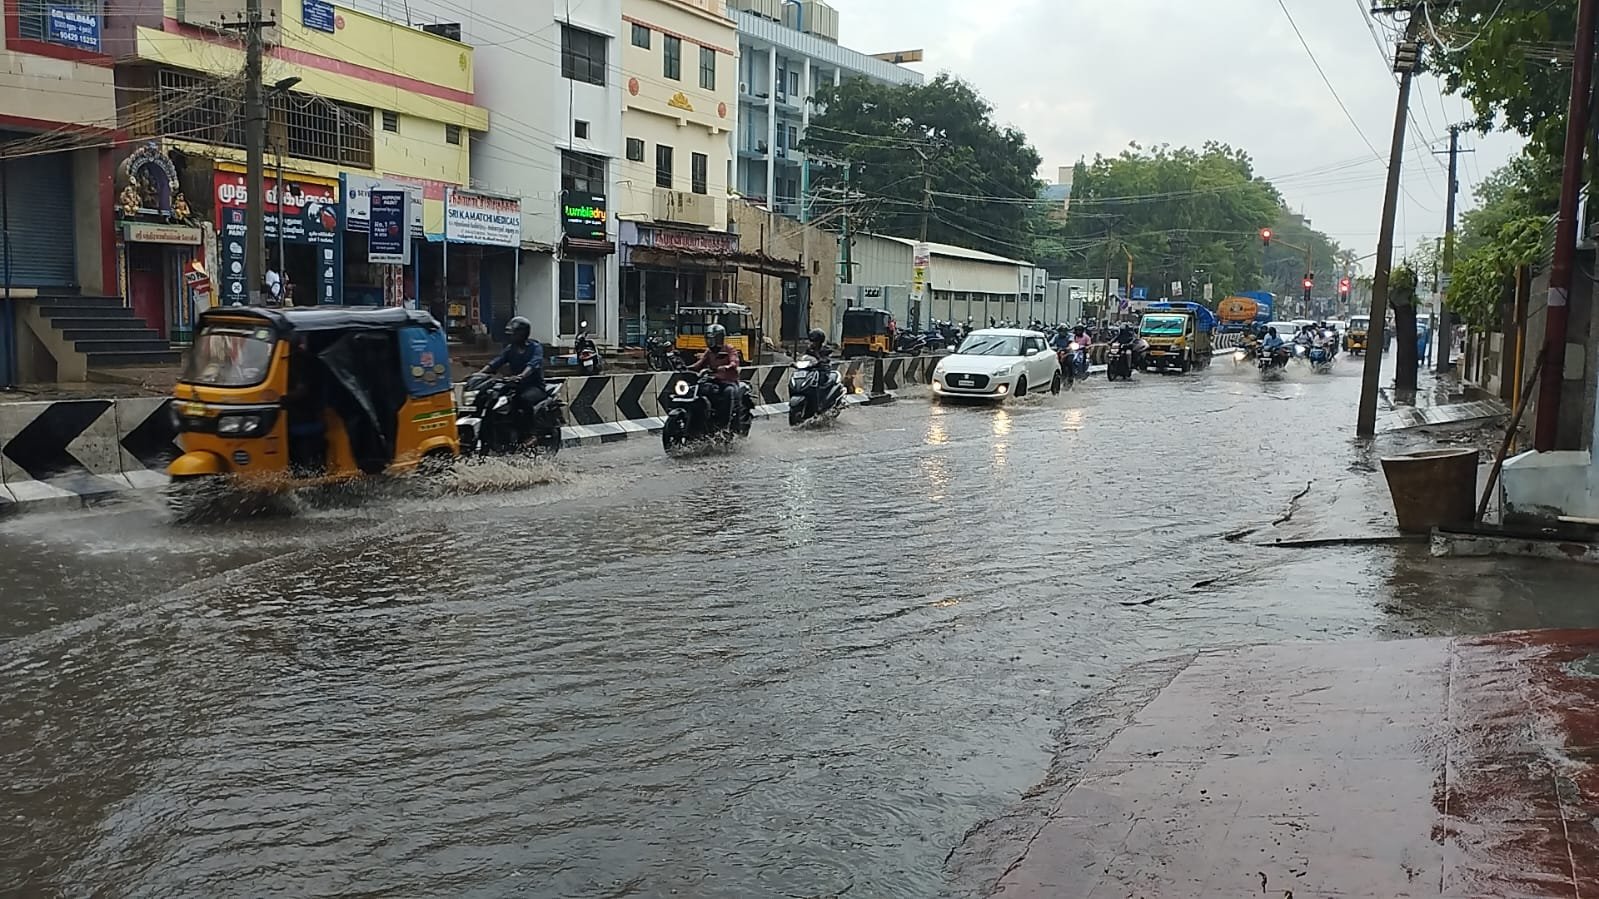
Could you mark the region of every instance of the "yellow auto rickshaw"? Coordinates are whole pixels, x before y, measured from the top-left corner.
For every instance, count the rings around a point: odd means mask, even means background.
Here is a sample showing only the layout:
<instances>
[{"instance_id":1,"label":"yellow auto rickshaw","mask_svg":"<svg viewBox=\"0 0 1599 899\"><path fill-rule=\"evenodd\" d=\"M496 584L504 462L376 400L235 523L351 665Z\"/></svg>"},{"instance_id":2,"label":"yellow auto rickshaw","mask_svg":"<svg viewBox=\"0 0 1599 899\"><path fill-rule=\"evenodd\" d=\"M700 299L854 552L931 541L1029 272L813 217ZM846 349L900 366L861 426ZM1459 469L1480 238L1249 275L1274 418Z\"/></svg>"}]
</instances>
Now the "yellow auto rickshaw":
<instances>
[{"instance_id":1,"label":"yellow auto rickshaw","mask_svg":"<svg viewBox=\"0 0 1599 899\"><path fill-rule=\"evenodd\" d=\"M1349 320L1344 339L1344 351L1352 355L1362 354L1367 350L1370 320L1369 316L1352 316Z\"/></svg>"},{"instance_id":2,"label":"yellow auto rickshaw","mask_svg":"<svg viewBox=\"0 0 1599 899\"><path fill-rule=\"evenodd\" d=\"M889 323L892 317L889 311L870 307L849 308L843 312L841 350L843 357L850 358L866 355L875 356L887 355L893 351L893 341L889 331Z\"/></svg>"},{"instance_id":3,"label":"yellow auto rickshaw","mask_svg":"<svg viewBox=\"0 0 1599 899\"><path fill-rule=\"evenodd\" d=\"M221 307L205 311L199 317L195 341L175 390L173 414L184 453L168 467L178 497L183 487L224 478L247 491L268 493L414 469L424 462L446 463L460 454L450 366L444 329L429 313L399 308L312 307L308 308Z\"/></svg>"},{"instance_id":4,"label":"yellow auto rickshaw","mask_svg":"<svg viewBox=\"0 0 1599 899\"><path fill-rule=\"evenodd\" d=\"M689 360L698 358L706 348L706 329L713 324L720 324L725 328L727 344L737 349L744 360L754 360L753 353L757 348L751 326L751 310L747 306L731 303L681 307L678 311L675 350Z\"/></svg>"}]
</instances>

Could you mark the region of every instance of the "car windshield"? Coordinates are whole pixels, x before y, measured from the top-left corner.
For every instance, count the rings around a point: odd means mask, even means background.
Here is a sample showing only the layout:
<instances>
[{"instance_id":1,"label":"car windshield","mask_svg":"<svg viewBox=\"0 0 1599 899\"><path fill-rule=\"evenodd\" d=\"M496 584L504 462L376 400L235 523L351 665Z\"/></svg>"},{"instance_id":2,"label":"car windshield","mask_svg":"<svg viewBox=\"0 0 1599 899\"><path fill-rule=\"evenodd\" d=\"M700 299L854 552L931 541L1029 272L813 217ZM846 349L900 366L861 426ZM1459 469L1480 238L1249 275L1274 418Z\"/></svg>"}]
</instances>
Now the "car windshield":
<instances>
[{"instance_id":1,"label":"car windshield","mask_svg":"<svg viewBox=\"0 0 1599 899\"><path fill-rule=\"evenodd\" d=\"M209 324L202 329L192 348L182 379L186 383L220 387L247 387L261 383L267 375L275 342L273 332L267 328L246 324Z\"/></svg>"},{"instance_id":2,"label":"car windshield","mask_svg":"<svg viewBox=\"0 0 1599 899\"><path fill-rule=\"evenodd\" d=\"M1354 330L1366 331L1369 327L1369 318L1352 318L1349 322L1349 329Z\"/></svg>"},{"instance_id":3,"label":"car windshield","mask_svg":"<svg viewBox=\"0 0 1599 899\"><path fill-rule=\"evenodd\" d=\"M1146 335L1181 335L1185 329L1185 317L1179 316L1151 315L1144 318L1141 325L1140 333Z\"/></svg>"},{"instance_id":4,"label":"car windshield","mask_svg":"<svg viewBox=\"0 0 1599 899\"><path fill-rule=\"evenodd\" d=\"M995 356L1022 356L1022 338L1017 336L986 334L973 334L958 349L958 355Z\"/></svg>"}]
</instances>

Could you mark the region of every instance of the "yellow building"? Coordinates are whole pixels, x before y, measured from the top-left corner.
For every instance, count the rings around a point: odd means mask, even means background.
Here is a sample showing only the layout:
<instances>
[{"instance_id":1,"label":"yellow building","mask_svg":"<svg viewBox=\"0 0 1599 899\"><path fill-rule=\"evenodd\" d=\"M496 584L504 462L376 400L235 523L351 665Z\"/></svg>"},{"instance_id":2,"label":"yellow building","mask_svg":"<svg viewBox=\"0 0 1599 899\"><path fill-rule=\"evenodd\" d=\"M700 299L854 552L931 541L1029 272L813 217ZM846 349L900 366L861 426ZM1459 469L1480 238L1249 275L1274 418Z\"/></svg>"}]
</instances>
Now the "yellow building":
<instances>
[{"instance_id":1,"label":"yellow building","mask_svg":"<svg viewBox=\"0 0 1599 899\"><path fill-rule=\"evenodd\" d=\"M470 184L470 137L488 129L488 112L474 103L473 50L442 29L422 30L322 0L263 0L266 52L264 71L268 110L265 193L267 266L286 275L294 302L396 303L419 298L424 307L439 307L474 289L474 264L450 265L446 284L444 232L446 190ZM216 250L203 255L220 301L229 302L252 292L235 270L240 259L245 192L242 51L237 0L163 0L161 15L129 16L114 36L122 125L132 136L149 138L140 164L170 169L187 195L188 223L216 229ZM186 303L172 302L173 266L185 267L170 245L143 246L130 239L122 251L128 301L154 328L175 334L190 316ZM375 187L403 187L411 192L412 263L405 267L367 264L368 191ZM123 178L138 190L141 173L124 166Z\"/></svg>"},{"instance_id":2,"label":"yellow building","mask_svg":"<svg viewBox=\"0 0 1599 899\"><path fill-rule=\"evenodd\" d=\"M737 32L722 0L622 0L623 155L613 209L622 226L622 317L649 331L667 326L680 305L733 299L734 272L729 260L738 253L738 236L728 233L728 179L731 166L731 139L737 113Z\"/></svg>"}]
</instances>

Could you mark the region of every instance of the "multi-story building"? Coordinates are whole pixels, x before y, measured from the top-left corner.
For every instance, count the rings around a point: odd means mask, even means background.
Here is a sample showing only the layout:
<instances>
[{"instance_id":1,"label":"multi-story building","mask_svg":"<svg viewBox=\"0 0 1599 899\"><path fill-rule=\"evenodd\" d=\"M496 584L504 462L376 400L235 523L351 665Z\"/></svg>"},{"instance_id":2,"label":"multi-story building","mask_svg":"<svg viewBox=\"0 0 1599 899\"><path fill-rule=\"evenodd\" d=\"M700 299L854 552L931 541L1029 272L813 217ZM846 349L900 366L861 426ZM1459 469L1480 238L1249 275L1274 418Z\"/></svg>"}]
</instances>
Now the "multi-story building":
<instances>
[{"instance_id":1,"label":"multi-story building","mask_svg":"<svg viewBox=\"0 0 1599 899\"><path fill-rule=\"evenodd\" d=\"M622 13L627 42L622 53L626 91L622 121L625 149L615 210L620 221L622 254L621 327L625 342L639 342L645 333L670 327L680 306L729 301L734 295L735 271L730 262L739 250L738 234L728 232L728 202L732 134L737 110L737 34L722 0L623 0Z\"/></svg>"},{"instance_id":2,"label":"multi-story building","mask_svg":"<svg viewBox=\"0 0 1599 899\"><path fill-rule=\"evenodd\" d=\"M622 151L621 110L623 90L618 35L622 26L621 0L587 0L562 4L551 0L350 0L354 5L428 28L456 32L467 45L474 45L475 99L490 114L491 128L472 137L472 185L488 192L521 199L522 244L504 277L508 289L496 293L492 304L496 326L515 313L531 319L537 339L556 342L574 337L581 322L588 321L595 338L605 344L617 341L617 227L611 209Z\"/></svg>"},{"instance_id":3,"label":"multi-story building","mask_svg":"<svg viewBox=\"0 0 1599 899\"><path fill-rule=\"evenodd\" d=\"M822 86L836 84L848 78L861 77L888 84L921 84L924 78L920 72L838 45L838 13L820 0L730 0L739 42L738 93L738 125L734 140L736 159L735 189L746 198L767 204L777 212L804 219L808 217L808 162L798 148L815 110L811 100Z\"/></svg>"}]
</instances>

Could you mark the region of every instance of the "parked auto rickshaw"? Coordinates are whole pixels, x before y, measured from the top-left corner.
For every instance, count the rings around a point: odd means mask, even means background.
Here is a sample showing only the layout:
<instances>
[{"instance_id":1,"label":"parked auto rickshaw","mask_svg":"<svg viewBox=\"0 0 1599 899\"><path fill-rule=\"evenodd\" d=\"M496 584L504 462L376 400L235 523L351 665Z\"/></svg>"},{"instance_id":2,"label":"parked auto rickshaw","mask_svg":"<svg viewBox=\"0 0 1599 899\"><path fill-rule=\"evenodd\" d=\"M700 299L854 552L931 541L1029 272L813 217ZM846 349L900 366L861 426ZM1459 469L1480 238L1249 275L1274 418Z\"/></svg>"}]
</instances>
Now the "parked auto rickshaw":
<instances>
[{"instance_id":1,"label":"parked auto rickshaw","mask_svg":"<svg viewBox=\"0 0 1599 899\"><path fill-rule=\"evenodd\" d=\"M460 453L445 331L430 314L399 308L303 308L225 307L208 310L199 317L195 342L174 392L173 415L184 453L168 467L175 488L221 478L249 492L271 493L414 469L425 461L444 463Z\"/></svg>"},{"instance_id":2,"label":"parked auto rickshaw","mask_svg":"<svg viewBox=\"0 0 1599 899\"><path fill-rule=\"evenodd\" d=\"M1368 316L1352 316L1349 320L1344 339L1344 351L1350 354L1361 354L1366 351L1368 342L1368 333L1370 320Z\"/></svg>"},{"instance_id":3,"label":"parked auto rickshaw","mask_svg":"<svg viewBox=\"0 0 1599 899\"><path fill-rule=\"evenodd\" d=\"M880 356L887 355L893 351L893 341L889 333L888 326L892 316L888 310L867 307L846 309L843 314L842 327L841 353L846 359L865 355Z\"/></svg>"},{"instance_id":4,"label":"parked auto rickshaw","mask_svg":"<svg viewBox=\"0 0 1599 899\"><path fill-rule=\"evenodd\" d=\"M745 360L753 360L756 347L751 325L751 312L748 306L731 303L702 306L682 307L678 310L675 350L688 360L697 359L706 349L706 329L713 324L721 324L726 330L727 344L737 349Z\"/></svg>"}]
</instances>

